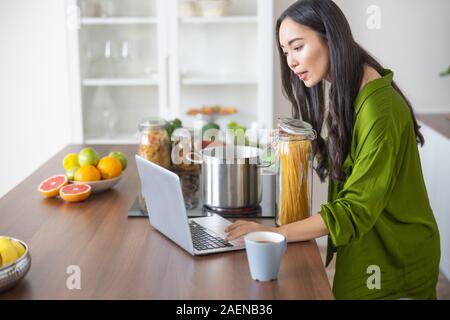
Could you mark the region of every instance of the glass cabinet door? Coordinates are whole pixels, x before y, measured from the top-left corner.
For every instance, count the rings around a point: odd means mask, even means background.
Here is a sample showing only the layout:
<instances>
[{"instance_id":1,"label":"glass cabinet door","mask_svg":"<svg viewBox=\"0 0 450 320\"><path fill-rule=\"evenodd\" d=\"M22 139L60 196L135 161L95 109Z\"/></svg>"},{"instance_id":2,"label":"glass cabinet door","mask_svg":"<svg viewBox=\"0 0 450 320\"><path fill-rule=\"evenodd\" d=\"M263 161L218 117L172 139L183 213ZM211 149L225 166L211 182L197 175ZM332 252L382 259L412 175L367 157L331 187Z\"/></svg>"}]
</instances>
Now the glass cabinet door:
<instances>
[{"instance_id":1,"label":"glass cabinet door","mask_svg":"<svg viewBox=\"0 0 450 320\"><path fill-rule=\"evenodd\" d=\"M146 117L159 115L159 88L158 29L157 0L130 0L126 1L112 0L78 0L81 15L79 35L79 55L83 128L85 142L136 142L136 133L139 120Z\"/></svg>"},{"instance_id":2,"label":"glass cabinet door","mask_svg":"<svg viewBox=\"0 0 450 320\"><path fill-rule=\"evenodd\" d=\"M248 128L257 125L269 126L273 116L272 74L273 28L273 5L271 0L126 0L65 0L69 3L76 3L80 10L80 29L71 38L76 58L71 60L76 67L76 89L73 93L77 126L76 136L86 143L137 143L136 136L137 126L140 119L151 116L158 116L170 120L176 117L181 119L185 127L195 127L198 120L191 111L214 107L219 111L215 120L224 129L230 121L234 121Z\"/></svg>"}]
</instances>

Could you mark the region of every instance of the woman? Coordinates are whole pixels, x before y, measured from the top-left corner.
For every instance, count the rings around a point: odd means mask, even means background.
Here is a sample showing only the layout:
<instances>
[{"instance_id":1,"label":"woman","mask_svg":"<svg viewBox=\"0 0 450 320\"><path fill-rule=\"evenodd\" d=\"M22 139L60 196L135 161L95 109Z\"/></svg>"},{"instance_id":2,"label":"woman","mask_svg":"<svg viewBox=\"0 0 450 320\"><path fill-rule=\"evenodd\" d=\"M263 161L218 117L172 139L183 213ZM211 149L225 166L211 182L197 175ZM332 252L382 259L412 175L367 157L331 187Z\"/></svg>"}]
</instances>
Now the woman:
<instances>
[{"instance_id":1,"label":"woman","mask_svg":"<svg viewBox=\"0 0 450 320\"><path fill-rule=\"evenodd\" d=\"M267 230L278 232L286 236L289 242L310 240L328 234L327 266L336 251L336 271L332 288L336 299L435 299L440 257L439 233L429 202L422 174L417 143L424 143L410 104L393 81L393 72L384 68L354 41L349 25L340 9L330 0L305 0L296 2L285 11L277 21L276 34L280 57L283 89L292 105L294 117L309 122L319 134L326 128L328 139L319 136L312 146L317 163L316 170L322 181L328 177L329 183L328 203L321 206L321 211L306 219L276 228L267 227L253 222L237 221L228 228L228 241L238 238L249 232ZM371 283L374 270L378 270L378 283ZM324 106L325 99L329 101L327 111ZM324 90L329 84L329 91Z\"/></svg>"}]
</instances>

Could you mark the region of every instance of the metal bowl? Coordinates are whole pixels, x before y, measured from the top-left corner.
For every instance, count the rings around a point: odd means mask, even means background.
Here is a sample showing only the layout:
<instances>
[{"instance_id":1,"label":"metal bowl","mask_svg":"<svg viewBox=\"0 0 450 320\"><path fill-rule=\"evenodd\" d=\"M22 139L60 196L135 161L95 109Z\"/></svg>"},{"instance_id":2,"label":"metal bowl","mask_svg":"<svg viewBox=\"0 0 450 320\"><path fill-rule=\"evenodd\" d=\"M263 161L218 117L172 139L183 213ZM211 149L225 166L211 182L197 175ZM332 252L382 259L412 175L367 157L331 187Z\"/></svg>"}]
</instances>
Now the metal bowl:
<instances>
[{"instance_id":1,"label":"metal bowl","mask_svg":"<svg viewBox=\"0 0 450 320\"><path fill-rule=\"evenodd\" d=\"M25 253L17 260L13 263L0 268L0 292L6 291L18 283L22 279L23 279L28 272L31 266L31 257L28 246L22 241L11 237L7 237L10 239L15 240L22 244L25 248Z\"/></svg>"}]
</instances>

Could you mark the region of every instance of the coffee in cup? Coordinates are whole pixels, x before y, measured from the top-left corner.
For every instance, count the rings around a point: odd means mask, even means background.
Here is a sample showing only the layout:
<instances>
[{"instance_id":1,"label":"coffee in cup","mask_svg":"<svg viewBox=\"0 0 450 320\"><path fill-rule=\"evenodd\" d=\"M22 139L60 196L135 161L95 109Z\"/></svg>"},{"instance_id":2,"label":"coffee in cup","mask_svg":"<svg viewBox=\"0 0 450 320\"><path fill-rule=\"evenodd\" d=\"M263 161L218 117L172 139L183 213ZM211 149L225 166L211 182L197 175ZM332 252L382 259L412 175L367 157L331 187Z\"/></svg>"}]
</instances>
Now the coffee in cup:
<instances>
[{"instance_id":1,"label":"coffee in cup","mask_svg":"<svg viewBox=\"0 0 450 320\"><path fill-rule=\"evenodd\" d=\"M287 244L286 238L281 234L273 232L253 232L248 234L244 237L248 262L251 275L254 280L261 281L268 281L277 279L280 265L281 259L285 252Z\"/></svg>"}]
</instances>

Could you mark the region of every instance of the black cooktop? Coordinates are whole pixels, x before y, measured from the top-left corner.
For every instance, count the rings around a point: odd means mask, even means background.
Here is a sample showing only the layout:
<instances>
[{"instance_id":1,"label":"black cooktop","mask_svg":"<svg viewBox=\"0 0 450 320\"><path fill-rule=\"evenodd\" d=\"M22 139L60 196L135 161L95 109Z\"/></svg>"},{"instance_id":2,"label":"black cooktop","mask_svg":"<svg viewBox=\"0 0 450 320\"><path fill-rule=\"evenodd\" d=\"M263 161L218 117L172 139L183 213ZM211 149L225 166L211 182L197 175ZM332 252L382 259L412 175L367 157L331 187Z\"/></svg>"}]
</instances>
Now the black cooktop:
<instances>
[{"instance_id":1,"label":"black cooktop","mask_svg":"<svg viewBox=\"0 0 450 320\"><path fill-rule=\"evenodd\" d=\"M204 207L200 199L198 206L196 208L187 210L187 214L189 218L208 216L215 214L218 214L226 218L274 218L275 210L275 175L262 175L262 200L259 206L252 208L226 210ZM148 217L147 212L140 209L137 196L136 199L128 212L128 217Z\"/></svg>"}]
</instances>

